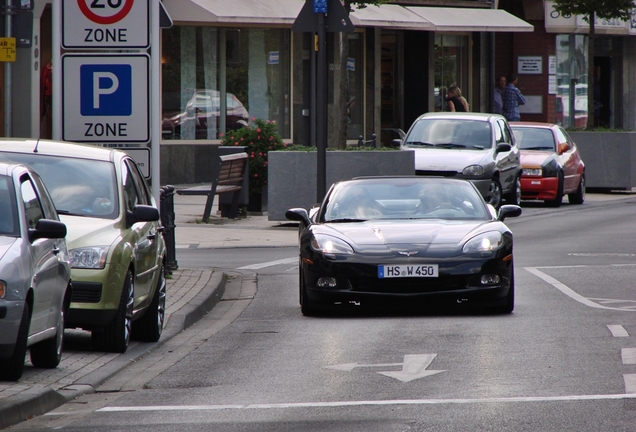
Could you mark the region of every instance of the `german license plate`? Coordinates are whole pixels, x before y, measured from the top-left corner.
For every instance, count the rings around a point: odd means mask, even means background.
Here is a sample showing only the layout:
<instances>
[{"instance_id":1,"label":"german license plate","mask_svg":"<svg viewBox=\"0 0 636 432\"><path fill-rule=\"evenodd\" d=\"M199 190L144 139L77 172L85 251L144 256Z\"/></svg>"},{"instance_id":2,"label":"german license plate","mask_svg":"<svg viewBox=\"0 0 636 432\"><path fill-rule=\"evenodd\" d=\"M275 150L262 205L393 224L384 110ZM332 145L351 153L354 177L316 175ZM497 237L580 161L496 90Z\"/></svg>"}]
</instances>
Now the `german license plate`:
<instances>
[{"instance_id":1,"label":"german license plate","mask_svg":"<svg viewBox=\"0 0 636 432\"><path fill-rule=\"evenodd\" d=\"M378 265L378 277L381 278L415 277L438 277L438 264L427 264L423 265Z\"/></svg>"}]
</instances>

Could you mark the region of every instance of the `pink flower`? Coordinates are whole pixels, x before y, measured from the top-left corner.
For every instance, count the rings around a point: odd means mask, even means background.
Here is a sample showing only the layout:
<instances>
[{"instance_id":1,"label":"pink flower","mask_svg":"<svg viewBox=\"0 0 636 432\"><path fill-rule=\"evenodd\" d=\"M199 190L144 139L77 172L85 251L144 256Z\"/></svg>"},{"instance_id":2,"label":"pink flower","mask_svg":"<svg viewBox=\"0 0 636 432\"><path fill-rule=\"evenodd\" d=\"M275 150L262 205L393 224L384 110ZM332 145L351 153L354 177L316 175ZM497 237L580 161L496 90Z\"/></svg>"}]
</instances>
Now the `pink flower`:
<instances>
[{"instance_id":1,"label":"pink flower","mask_svg":"<svg viewBox=\"0 0 636 432\"><path fill-rule=\"evenodd\" d=\"M270 120L266 120L266 123L269 124L270 122Z\"/></svg>"},{"instance_id":2,"label":"pink flower","mask_svg":"<svg viewBox=\"0 0 636 432\"><path fill-rule=\"evenodd\" d=\"M251 121L255 121L255 117L251 117Z\"/></svg>"},{"instance_id":3,"label":"pink flower","mask_svg":"<svg viewBox=\"0 0 636 432\"><path fill-rule=\"evenodd\" d=\"M239 145L239 142L235 142L234 145L237 146Z\"/></svg>"},{"instance_id":4,"label":"pink flower","mask_svg":"<svg viewBox=\"0 0 636 432\"><path fill-rule=\"evenodd\" d=\"M261 133L261 129L259 128L256 129L257 133Z\"/></svg>"},{"instance_id":5,"label":"pink flower","mask_svg":"<svg viewBox=\"0 0 636 432\"><path fill-rule=\"evenodd\" d=\"M252 177L256 177L254 178L258 177L258 173L254 173L254 176Z\"/></svg>"},{"instance_id":6,"label":"pink flower","mask_svg":"<svg viewBox=\"0 0 636 432\"><path fill-rule=\"evenodd\" d=\"M223 137L224 135L224 133L220 133L219 136L219 137Z\"/></svg>"},{"instance_id":7,"label":"pink flower","mask_svg":"<svg viewBox=\"0 0 636 432\"><path fill-rule=\"evenodd\" d=\"M244 141L244 139L245 138L241 137L241 141Z\"/></svg>"}]
</instances>

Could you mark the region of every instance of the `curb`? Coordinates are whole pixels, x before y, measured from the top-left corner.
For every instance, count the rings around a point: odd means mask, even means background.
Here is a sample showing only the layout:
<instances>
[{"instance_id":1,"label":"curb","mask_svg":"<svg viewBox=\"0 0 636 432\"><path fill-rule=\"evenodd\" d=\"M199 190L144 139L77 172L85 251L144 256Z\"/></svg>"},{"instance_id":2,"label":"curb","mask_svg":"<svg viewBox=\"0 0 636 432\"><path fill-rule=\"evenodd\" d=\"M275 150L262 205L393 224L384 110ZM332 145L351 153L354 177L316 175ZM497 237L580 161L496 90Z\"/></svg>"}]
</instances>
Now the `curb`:
<instances>
[{"instance_id":1,"label":"curb","mask_svg":"<svg viewBox=\"0 0 636 432\"><path fill-rule=\"evenodd\" d=\"M225 291L226 281L225 273L215 271L206 285L189 303L176 312L172 313L164 328L161 339L154 343L138 343L103 366L79 379L72 384L55 391L50 388L32 389L11 397L10 400L0 401L0 429L4 429L33 417L42 415L55 409L70 401L87 394L95 393L96 389L114 375L145 355L159 348L166 342L192 325L212 310L221 299Z\"/></svg>"}]
</instances>

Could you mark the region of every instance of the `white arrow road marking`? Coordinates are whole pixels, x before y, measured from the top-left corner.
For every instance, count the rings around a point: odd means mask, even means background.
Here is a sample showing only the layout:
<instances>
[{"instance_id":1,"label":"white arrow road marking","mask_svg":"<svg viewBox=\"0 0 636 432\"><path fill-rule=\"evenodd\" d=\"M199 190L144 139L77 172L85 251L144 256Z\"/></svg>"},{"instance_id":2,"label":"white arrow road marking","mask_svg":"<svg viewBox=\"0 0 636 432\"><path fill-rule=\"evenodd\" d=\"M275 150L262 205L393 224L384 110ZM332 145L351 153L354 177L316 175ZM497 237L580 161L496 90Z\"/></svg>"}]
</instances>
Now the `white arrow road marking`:
<instances>
[{"instance_id":1,"label":"white arrow road marking","mask_svg":"<svg viewBox=\"0 0 636 432\"><path fill-rule=\"evenodd\" d=\"M622 348L621 352L622 362L625 365L632 365L636 364L636 348Z\"/></svg>"},{"instance_id":2,"label":"white arrow road marking","mask_svg":"<svg viewBox=\"0 0 636 432\"><path fill-rule=\"evenodd\" d=\"M357 367L377 367L402 366L402 370L398 371L379 371L378 373L404 382L408 382L445 371L446 370L425 370L438 354L417 354L413 355L404 355L404 363L372 364L363 364L353 363L334 365L325 367L332 369L346 371L350 371Z\"/></svg>"},{"instance_id":3,"label":"white arrow road marking","mask_svg":"<svg viewBox=\"0 0 636 432\"><path fill-rule=\"evenodd\" d=\"M636 374L624 374L623 377L624 375L625 388L626 394L636 394Z\"/></svg>"}]
</instances>

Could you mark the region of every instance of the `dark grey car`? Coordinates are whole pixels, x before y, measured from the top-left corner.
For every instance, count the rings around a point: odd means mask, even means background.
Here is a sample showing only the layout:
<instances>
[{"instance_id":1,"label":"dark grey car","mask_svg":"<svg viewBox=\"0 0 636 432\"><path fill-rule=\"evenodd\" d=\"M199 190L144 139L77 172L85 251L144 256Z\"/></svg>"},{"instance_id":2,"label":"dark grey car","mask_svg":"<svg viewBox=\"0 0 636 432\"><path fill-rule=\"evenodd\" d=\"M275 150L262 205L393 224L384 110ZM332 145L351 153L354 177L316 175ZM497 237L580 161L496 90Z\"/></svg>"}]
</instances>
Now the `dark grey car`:
<instances>
[{"instance_id":1,"label":"dark grey car","mask_svg":"<svg viewBox=\"0 0 636 432\"><path fill-rule=\"evenodd\" d=\"M495 207L499 207L504 199L509 203L519 205L520 201L521 170L519 149L508 123L503 116L494 114L470 113L426 113L418 118L411 127L401 145L402 150L415 151L415 171L417 175L437 176L466 179L474 184L487 202Z\"/></svg>"}]
</instances>

